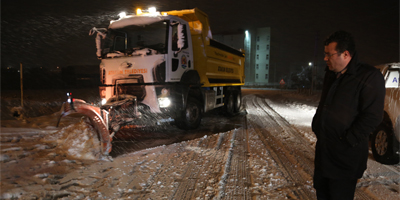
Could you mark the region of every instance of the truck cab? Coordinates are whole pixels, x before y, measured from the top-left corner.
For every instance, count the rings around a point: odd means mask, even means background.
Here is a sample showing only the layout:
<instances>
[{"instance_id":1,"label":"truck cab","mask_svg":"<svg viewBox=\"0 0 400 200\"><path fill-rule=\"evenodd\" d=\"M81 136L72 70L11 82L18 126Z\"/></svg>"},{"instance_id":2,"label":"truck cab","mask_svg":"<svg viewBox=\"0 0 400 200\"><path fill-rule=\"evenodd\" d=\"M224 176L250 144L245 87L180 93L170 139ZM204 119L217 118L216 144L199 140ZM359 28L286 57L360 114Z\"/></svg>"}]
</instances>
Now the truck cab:
<instances>
[{"instance_id":1,"label":"truck cab","mask_svg":"<svg viewBox=\"0 0 400 200\"><path fill-rule=\"evenodd\" d=\"M191 10L171 11L160 13L153 10L149 12L139 12L135 15L120 15L120 19L110 22L109 28L93 28L89 34L97 34L96 38L97 56L101 61L100 66L101 85L99 89L103 104L102 109L109 111L111 120L118 124L128 124L138 126L149 124L157 124L161 121L174 121L182 129L193 129L199 126L202 113L218 107L225 107L229 113L238 113L241 102L240 86L244 84L244 53L240 51L214 41L212 37L206 14L196 8ZM126 112L124 104L133 105L134 109L130 108Z\"/></svg>"},{"instance_id":2,"label":"truck cab","mask_svg":"<svg viewBox=\"0 0 400 200\"><path fill-rule=\"evenodd\" d=\"M131 94L136 96L139 101L148 106L154 112L160 112L160 105L156 97L160 95L162 88L155 87L158 85L165 85L165 83L178 83L181 79L182 75L188 70L193 69L192 64L193 55L191 44L187 42L191 39L186 29L187 23L175 16L154 17L146 16L137 16L134 18L125 18L111 23L108 29L98 55L101 59L100 69L101 75L101 81L103 85L100 89L101 97L107 100L112 97L121 94ZM148 87L144 87L147 85L142 83L147 83Z\"/></svg>"},{"instance_id":3,"label":"truck cab","mask_svg":"<svg viewBox=\"0 0 400 200\"><path fill-rule=\"evenodd\" d=\"M400 67L400 63L392 63L375 66L380 70L384 77L385 81L386 94L385 97L384 112L383 121L373 133L371 137L371 147L373 154L374 158L379 162L386 164L395 164L399 163L400 124Z\"/></svg>"}]
</instances>

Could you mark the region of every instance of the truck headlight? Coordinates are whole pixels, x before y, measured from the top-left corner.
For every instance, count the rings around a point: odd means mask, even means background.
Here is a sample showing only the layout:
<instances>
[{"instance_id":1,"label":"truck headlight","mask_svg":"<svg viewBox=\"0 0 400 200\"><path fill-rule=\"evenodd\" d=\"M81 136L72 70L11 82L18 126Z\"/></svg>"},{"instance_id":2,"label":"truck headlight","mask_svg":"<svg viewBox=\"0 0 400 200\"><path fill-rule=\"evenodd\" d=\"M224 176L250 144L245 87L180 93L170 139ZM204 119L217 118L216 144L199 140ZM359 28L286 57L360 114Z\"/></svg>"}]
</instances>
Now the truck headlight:
<instances>
[{"instance_id":1,"label":"truck headlight","mask_svg":"<svg viewBox=\"0 0 400 200\"><path fill-rule=\"evenodd\" d=\"M167 97L160 97L162 98L158 98L158 100L160 108L162 108L169 107L171 103L170 99Z\"/></svg>"},{"instance_id":2,"label":"truck headlight","mask_svg":"<svg viewBox=\"0 0 400 200\"><path fill-rule=\"evenodd\" d=\"M104 98L102 98L101 101L101 105L102 105L106 104L107 100Z\"/></svg>"}]
</instances>

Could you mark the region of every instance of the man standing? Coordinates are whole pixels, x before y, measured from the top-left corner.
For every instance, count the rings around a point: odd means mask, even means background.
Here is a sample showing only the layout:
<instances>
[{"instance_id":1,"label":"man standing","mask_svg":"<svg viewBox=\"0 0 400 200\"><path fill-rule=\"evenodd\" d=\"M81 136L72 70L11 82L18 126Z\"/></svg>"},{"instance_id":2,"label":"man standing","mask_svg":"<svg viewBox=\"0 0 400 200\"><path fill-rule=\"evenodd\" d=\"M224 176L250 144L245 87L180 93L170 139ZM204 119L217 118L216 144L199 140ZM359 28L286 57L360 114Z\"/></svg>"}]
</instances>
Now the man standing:
<instances>
[{"instance_id":1,"label":"man standing","mask_svg":"<svg viewBox=\"0 0 400 200\"><path fill-rule=\"evenodd\" d=\"M334 33L325 40L325 55L324 59L327 64L321 97L317 110L312 122L312 129L317 137L315 156L314 187L317 193L318 200L327 199L331 200L335 199L346 200L353 199L357 182L362 176L367 167L369 134L382 122L383 114L385 90L383 77L379 70L371 66L359 62L356 54L354 40L350 33L343 31L339 31Z\"/></svg>"}]
</instances>

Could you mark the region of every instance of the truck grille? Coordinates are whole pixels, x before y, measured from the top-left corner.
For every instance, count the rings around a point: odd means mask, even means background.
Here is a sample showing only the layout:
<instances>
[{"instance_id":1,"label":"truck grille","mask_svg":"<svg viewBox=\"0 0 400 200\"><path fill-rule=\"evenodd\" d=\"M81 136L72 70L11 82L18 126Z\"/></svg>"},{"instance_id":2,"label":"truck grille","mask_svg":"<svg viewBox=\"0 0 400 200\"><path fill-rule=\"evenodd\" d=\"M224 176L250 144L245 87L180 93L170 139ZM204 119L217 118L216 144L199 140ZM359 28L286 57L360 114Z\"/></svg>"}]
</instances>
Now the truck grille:
<instances>
[{"instance_id":1,"label":"truck grille","mask_svg":"<svg viewBox=\"0 0 400 200\"><path fill-rule=\"evenodd\" d=\"M115 86L114 89L114 94L115 96L123 94L127 94L131 95L136 96L136 97L138 101L142 101L146 95L145 85L140 85L144 82L143 80L143 76L141 75L131 75L131 76L124 78L117 79L113 80Z\"/></svg>"}]
</instances>

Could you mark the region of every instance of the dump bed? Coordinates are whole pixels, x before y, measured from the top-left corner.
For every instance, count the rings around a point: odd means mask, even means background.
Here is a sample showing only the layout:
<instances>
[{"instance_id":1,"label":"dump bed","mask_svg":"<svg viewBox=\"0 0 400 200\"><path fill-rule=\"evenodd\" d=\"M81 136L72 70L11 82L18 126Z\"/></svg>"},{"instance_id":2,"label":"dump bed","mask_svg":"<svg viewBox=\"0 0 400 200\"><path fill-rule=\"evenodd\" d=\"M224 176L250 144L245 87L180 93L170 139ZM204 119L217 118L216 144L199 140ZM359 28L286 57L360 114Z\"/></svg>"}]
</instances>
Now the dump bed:
<instances>
[{"instance_id":1,"label":"dump bed","mask_svg":"<svg viewBox=\"0 0 400 200\"><path fill-rule=\"evenodd\" d=\"M195 8L196 9L173 11L163 12L163 14L178 16L188 22L190 29L193 44L194 68L200 74L200 80L204 87L223 86L237 86L244 85L244 58L244 52L240 51L216 41L212 39L211 29L210 28L207 15L199 9Z\"/></svg>"}]
</instances>

